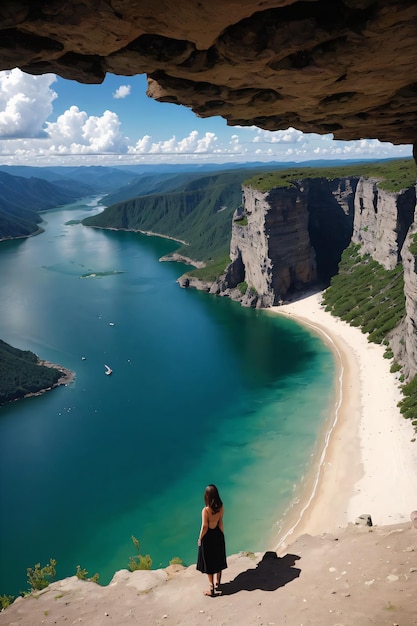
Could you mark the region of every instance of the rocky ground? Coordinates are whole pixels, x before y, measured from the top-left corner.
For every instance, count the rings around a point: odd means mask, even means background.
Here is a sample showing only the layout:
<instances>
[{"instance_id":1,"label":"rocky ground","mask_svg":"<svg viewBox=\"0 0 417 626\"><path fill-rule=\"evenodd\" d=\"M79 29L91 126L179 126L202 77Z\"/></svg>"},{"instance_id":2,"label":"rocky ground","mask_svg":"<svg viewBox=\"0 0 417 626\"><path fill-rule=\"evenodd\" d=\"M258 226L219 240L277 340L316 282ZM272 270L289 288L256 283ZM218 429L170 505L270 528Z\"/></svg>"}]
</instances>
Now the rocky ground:
<instances>
[{"instance_id":1,"label":"rocky ground","mask_svg":"<svg viewBox=\"0 0 417 626\"><path fill-rule=\"evenodd\" d=\"M31 626L59 624L87 624L91 626L143 624L173 626L233 625L326 626L413 626L417 625L417 531L410 522L398 525L374 527L351 525L336 534L313 537L309 535L300 536L283 554L268 552L260 554L243 553L229 557L221 595L214 598L204 596L206 577L196 571L195 567L172 566L165 570L128 572L124 570L117 572L111 583L104 587L72 577L52 584L45 590L20 599L0 614L0 626Z\"/></svg>"}]
</instances>

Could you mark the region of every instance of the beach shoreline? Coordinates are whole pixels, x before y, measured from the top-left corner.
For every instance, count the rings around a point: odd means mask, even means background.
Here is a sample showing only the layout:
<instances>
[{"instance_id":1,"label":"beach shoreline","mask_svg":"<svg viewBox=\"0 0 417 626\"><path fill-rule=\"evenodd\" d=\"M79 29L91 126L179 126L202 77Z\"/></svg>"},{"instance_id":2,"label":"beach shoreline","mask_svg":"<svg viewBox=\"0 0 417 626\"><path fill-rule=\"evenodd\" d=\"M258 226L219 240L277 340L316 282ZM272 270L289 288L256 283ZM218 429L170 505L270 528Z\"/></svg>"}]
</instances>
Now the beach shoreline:
<instances>
[{"instance_id":1,"label":"beach shoreline","mask_svg":"<svg viewBox=\"0 0 417 626\"><path fill-rule=\"evenodd\" d=\"M269 309L272 313L288 317L317 333L333 351L336 363L337 391L333 411L324 434L322 446L302 486L302 494L286 514L282 527L274 541L274 550L283 550L302 534L318 535L337 532L363 514L370 514L375 525L387 525L404 522L410 519L410 513L417 508L417 444L411 423L403 418L396 403L402 398L398 377L390 371L391 360L383 358L384 346L370 343L360 329L349 325L325 311L321 304L322 292L317 292L289 303Z\"/></svg>"}]
</instances>

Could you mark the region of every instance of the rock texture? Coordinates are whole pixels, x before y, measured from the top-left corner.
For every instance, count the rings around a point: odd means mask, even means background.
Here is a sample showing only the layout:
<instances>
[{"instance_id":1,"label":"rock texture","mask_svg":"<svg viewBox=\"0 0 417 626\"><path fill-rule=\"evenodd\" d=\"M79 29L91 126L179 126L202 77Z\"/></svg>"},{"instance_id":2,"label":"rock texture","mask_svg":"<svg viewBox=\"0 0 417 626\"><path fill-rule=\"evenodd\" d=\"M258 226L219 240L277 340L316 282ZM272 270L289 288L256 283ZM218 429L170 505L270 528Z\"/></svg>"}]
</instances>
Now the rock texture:
<instances>
[{"instance_id":1,"label":"rock texture","mask_svg":"<svg viewBox=\"0 0 417 626\"><path fill-rule=\"evenodd\" d=\"M156 99L186 105L203 117L221 115L232 125L253 125L272 130L294 127L306 132L333 133L336 138L351 139L370 137L395 143L414 143L417 139L417 92L415 72L415 53L417 38L417 6L414 0L315 0L306 1L286 0L203 0L151 1L111 0L78 0L74 2L59 0L3 0L0 7L0 70L16 67L34 74L53 72L65 78L88 83L100 83L108 72L124 76L145 73L149 75L149 94Z\"/></svg>"},{"instance_id":2,"label":"rock texture","mask_svg":"<svg viewBox=\"0 0 417 626\"><path fill-rule=\"evenodd\" d=\"M409 379L417 373L417 257L410 252L409 248L414 236L417 234L417 206L415 206L414 222L405 240L401 253L404 272L404 291L406 299L406 316L402 327L390 342L393 347L394 353L398 361L404 364L404 372L406 379Z\"/></svg>"},{"instance_id":3,"label":"rock texture","mask_svg":"<svg viewBox=\"0 0 417 626\"><path fill-rule=\"evenodd\" d=\"M277 304L289 294L302 290L318 282L325 283L336 273L341 254L350 242L353 225L353 201L358 178L346 179L308 179L300 181L290 188L281 188L263 192L247 187L243 187L243 208L234 214L230 255L232 261L222 285L222 289L234 289L241 283L246 283L248 287L242 303L248 306L270 306Z\"/></svg>"},{"instance_id":4,"label":"rock texture","mask_svg":"<svg viewBox=\"0 0 417 626\"><path fill-rule=\"evenodd\" d=\"M258 306L268 307L275 304L292 289L300 290L305 286L315 281L317 277L315 253L310 241L308 230L308 212L306 195L296 188L282 189L273 189L265 194L250 187L243 187L243 215L235 214L233 223L230 254L232 262L227 278L228 286L234 288L238 283L246 282L248 286L246 298L255 298ZM234 277L236 284L231 283Z\"/></svg>"},{"instance_id":5,"label":"rock texture","mask_svg":"<svg viewBox=\"0 0 417 626\"><path fill-rule=\"evenodd\" d=\"M228 566L222 578L223 595L212 599L202 595L208 581L194 567L171 566L165 570L128 572L124 570L117 573L110 584L104 587L72 577L52 584L43 590L18 599L0 615L0 626L51 626L57 624L87 624L91 626L117 625L188 626L238 624L244 626L257 626L262 624L318 626L367 626L372 623L381 626L412 626L416 625L415 596L417 573L415 553L416 528L410 522L393 526L373 527L351 525L334 535L325 534L317 537L302 535L290 546L287 553L279 556L271 551L262 554L242 553L228 557Z\"/></svg>"},{"instance_id":6,"label":"rock texture","mask_svg":"<svg viewBox=\"0 0 417 626\"><path fill-rule=\"evenodd\" d=\"M370 255L388 270L394 268L401 260L401 253L405 239L413 223L416 203L416 190L414 186L397 193L390 192L379 189L376 180L360 178L355 199L355 215L352 242L361 244L361 253Z\"/></svg>"}]
</instances>

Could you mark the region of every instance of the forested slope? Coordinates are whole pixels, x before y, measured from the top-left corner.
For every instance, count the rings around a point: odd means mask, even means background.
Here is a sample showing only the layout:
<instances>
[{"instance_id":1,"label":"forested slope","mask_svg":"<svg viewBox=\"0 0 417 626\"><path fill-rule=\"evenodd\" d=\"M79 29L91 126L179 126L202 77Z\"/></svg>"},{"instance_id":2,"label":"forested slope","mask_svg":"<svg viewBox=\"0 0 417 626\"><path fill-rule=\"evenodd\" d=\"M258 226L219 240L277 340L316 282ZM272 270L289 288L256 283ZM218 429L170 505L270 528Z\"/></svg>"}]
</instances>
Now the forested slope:
<instances>
[{"instance_id":1,"label":"forested slope","mask_svg":"<svg viewBox=\"0 0 417 626\"><path fill-rule=\"evenodd\" d=\"M171 191L147 194L152 188L153 181L144 181L142 188L142 196L112 205L98 215L86 218L82 224L95 227L148 231L179 239L190 244L179 249L177 252L195 260L204 261L228 254L231 234L231 219L234 211L240 206L242 199L241 185L243 180L259 171L248 168L234 171L218 172L203 176L189 175L180 175L175 181L171 178L162 183L166 188L175 187Z\"/></svg>"},{"instance_id":2,"label":"forested slope","mask_svg":"<svg viewBox=\"0 0 417 626\"><path fill-rule=\"evenodd\" d=\"M85 190L72 185L72 188L65 188L39 178L27 178L16 176L0 171L0 240L3 239L28 236L36 232L42 219L38 211L49 209L72 202L81 196Z\"/></svg>"},{"instance_id":3,"label":"forested slope","mask_svg":"<svg viewBox=\"0 0 417 626\"><path fill-rule=\"evenodd\" d=\"M38 363L38 358L33 352L16 349L0 339L0 405L22 397L30 393L35 393L55 385L62 376L62 372L57 369L45 366Z\"/></svg>"}]
</instances>

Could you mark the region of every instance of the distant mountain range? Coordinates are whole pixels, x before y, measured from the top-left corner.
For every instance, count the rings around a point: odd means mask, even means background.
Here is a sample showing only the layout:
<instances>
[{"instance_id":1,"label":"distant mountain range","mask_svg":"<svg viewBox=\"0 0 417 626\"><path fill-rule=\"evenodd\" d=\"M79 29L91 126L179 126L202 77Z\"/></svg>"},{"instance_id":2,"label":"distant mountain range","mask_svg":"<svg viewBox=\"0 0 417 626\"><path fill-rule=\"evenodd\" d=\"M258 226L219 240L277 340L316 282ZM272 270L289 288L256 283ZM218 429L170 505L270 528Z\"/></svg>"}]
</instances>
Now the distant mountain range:
<instances>
[{"instance_id":1,"label":"distant mountain range","mask_svg":"<svg viewBox=\"0 0 417 626\"><path fill-rule=\"evenodd\" d=\"M45 210L69 203L86 194L91 193L91 189L85 186L81 188L76 184L65 186L58 184L54 184L39 178L25 178L8 174L0 170L0 240L4 239L29 236L40 230L39 223L43 220L38 211Z\"/></svg>"},{"instance_id":2,"label":"distant mountain range","mask_svg":"<svg viewBox=\"0 0 417 626\"><path fill-rule=\"evenodd\" d=\"M177 254L199 261L204 261L228 254L230 242L232 214L242 203L242 182L247 178L266 170L264 166L259 168L244 168L203 174L199 172L183 172L176 175L168 173L143 176L104 198L103 202L109 206L99 215L89 217L83 220L83 225L105 228L125 229L151 232L175 238L188 243L177 250Z\"/></svg>"},{"instance_id":3,"label":"distant mountain range","mask_svg":"<svg viewBox=\"0 0 417 626\"><path fill-rule=\"evenodd\" d=\"M166 165L133 165L122 167L89 166L61 167L0 166L0 240L28 236L42 230L40 212L70 203L81 197L101 193L106 206L127 202L134 203L120 208L107 209L97 222L86 220L86 224L107 227L148 230L185 240L191 244L184 254L196 259L218 254L219 250L226 252L229 244L231 214L240 204L241 192L241 182L247 177L261 170L270 169L271 164L223 165L209 165L192 166ZM148 197L144 204L139 198Z\"/></svg>"},{"instance_id":4,"label":"distant mountain range","mask_svg":"<svg viewBox=\"0 0 417 626\"><path fill-rule=\"evenodd\" d=\"M127 165L118 167L96 166L39 167L0 165L0 240L28 236L42 230L40 226L42 219L39 212L70 203L82 197L102 193L104 202L109 208L99 216L86 220L85 224L106 227L147 230L186 240L190 245L182 254L198 259L208 258L228 249L231 216L240 203L240 186L242 181L260 171L283 169L296 164L288 163L236 163L232 164L174 165ZM306 162L298 166L317 165L317 162ZM332 161L332 165L347 163ZM328 162L320 162L321 167Z\"/></svg>"}]
</instances>

